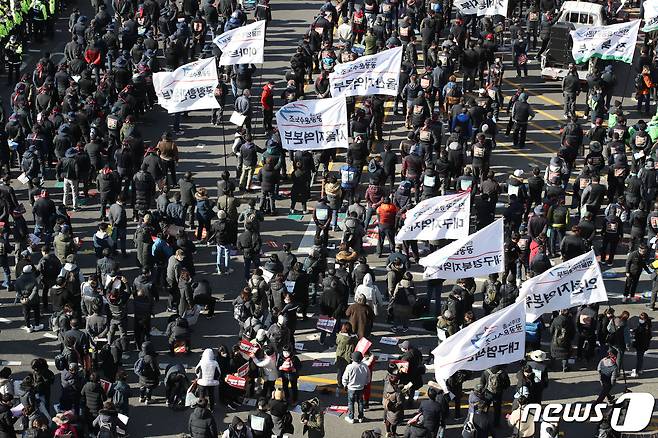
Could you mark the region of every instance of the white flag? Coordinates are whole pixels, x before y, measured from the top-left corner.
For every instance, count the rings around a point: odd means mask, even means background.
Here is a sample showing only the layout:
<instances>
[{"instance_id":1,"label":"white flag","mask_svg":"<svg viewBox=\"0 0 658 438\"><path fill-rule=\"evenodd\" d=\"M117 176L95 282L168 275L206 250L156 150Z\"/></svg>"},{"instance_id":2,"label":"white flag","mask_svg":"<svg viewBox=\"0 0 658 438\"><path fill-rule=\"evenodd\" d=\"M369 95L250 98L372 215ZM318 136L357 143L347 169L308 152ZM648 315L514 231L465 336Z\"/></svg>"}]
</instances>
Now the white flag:
<instances>
[{"instance_id":1,"label":"white flag","mask_svg":"<svg viewBox=\"0 0 658 438\"><path fill-rule=\"evenodd\" d=\"M445 340L433 352L436 378L438 382L447 379L459 370L469 370L474 371L483 370L495 365L506 364L520 360L525 356L525 309L522 303L516 303L476 321Z\"/></svg>"},{"instance_id":2,"label":"white flag","mask_svg":"<svg viewBox=\"0 0 658 438\"><path fill-rule=\"evenodd\" d=\"M407 212L404 224L399 231L395 238L396 243L401 243L406 240L424 240L459 239L468 236L470 220L470 191L450 195L438 196L423 201Z\"/></svg>"},{"instance_id":3,"label":"white flag","mask_svg":"<svg viewBox=\"0 0 658 438\"><path fill-rule=\"evenodd\" d=\"M375 94L396 96L398 92L400 71L403 52L403 47L396 47L373 55L363 56L354 61L337 64L333 72L329 75L331 95L335 97L342 96L348 97L358 95L375 95Z\"/></svg>"},{"instance_id":4,"label":"white flag","mask_svg":"<svg viewBox=\"0 0 658 438\"><path fill-rule=\"evenodd\" d=\"M477 16L491 16L500 15L506 18L507 14L508 4L508 0L478 0Z\"/></svg>"},{"instance_id":5,"label":"white flag","mask_svg":"<svg viewBox=\"0 0 658 438\"><path fill-rule=\"evenodd\" d=\"M262 64L264 60L265 27L266 21L262 20L223 33L217 36L213 41L222 51L220 59L219 65L250 64Z\"/></svg>"},{"instance_id":6,"label":"white flag","mask_svg":"<svg viewBox=\"0 0 658 438\"><path fill-rule=\"evenodd\" d=\"M478 4L479 4L478 0L455 0L455 5L460 13L460 14L464 16L471 15L476 15L478 11Z\"/></svg>"},{"instance_id":7,"label":"white flag","mask_svg":"<svg viewBox=\"0 0 658 438\"><path fill-rule=\"evenodd\" d=\"M658 0L648 0L643 2L644 16L645 26L641 29L645 32L649 32L653 31L658 30Z\"/></svg>"},{"instance_id":8,"label":"white flag","mask_svg":"<svg viewBox=\"0 0 658 438\"><path fill-rule=\"evenodd\" d=\"M280 133L282 144L285 149L294 150L311 150L335 148L345 148L349 147L347 112L346 101L344 97L313 100L302 100L284 105L276 114L277 127Z\"/></svg>"},{"instance_id":9,"label":"white flag","mask_svg":"<svg viewBox=\"0 0 658 438\"><path fill-rule=\"evenodd\" d=\"M183 65L172 72L159 72L153 74L153 85L158 98L158 104L164 108L170 113L217 108L221 107L214 96L214 89L218 83L218 78L215 58L211 57Z\"/></svg>"},{"instance_id":10,"label":"white flag","mask_svg":"<svg viewBox=\"0 0 658 438\"><path fill-rule=\"evenodd\" d=\"M590 252L562 263L539 275L526 280L521 286L518 301L524 301L528 322L535 322L542 314L585 304L607 301L608 299L600 269L594 251Z\"/></svg>"},{"instance_id":11,"label":"white flag","mask_svg":"<svg viewBox=\"0 0 658 438\"><path fill-rule=\"evenodd\" d=\"M640 20L633 20L633 21L605 26L584 26L576 29L570 32L573 40L572 53L574 61L579 64L586 62L591 58L596 58L621 61L628 63L632 63L638 33L640 25Z\"/></svg>"},{"instance_id":12,"label":"white flag","mask_svg":"<svg viewBox=\"0 0 658 438\"><path fill-rule=\"evenodd\" d=\"M501 218L477 232L466 237L455 241L419 260L419 264L425 267L424 279L455 279L467 277L479 277L504 271L504 220Z\"/></svg>"}]
</instances>

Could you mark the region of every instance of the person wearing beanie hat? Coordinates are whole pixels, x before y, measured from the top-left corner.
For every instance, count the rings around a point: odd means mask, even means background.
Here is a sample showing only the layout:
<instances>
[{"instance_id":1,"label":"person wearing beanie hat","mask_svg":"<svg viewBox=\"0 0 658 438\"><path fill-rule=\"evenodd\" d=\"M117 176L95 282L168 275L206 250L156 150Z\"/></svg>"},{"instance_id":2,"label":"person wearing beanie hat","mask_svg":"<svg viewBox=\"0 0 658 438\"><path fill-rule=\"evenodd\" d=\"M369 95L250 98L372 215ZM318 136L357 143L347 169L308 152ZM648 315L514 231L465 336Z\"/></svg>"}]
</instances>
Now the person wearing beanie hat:
<instances>
[{"instance_id":1,"label":"person wearing beanie hat","mask_svg":"<svg viewBox=\"0 0 658 438\"><path fill-rule=\"evenodd\" d=\"M22 274L15 280L16 296L17 300L22 304L25 323L25 329L29 332L42 330L44 326L40 324L39 291L38 283L34 273L32 264L28 264L22 267ZM31 314L34 313L34 325L31 324Z\"/></svg>"},{"instance_id":2,"label":"person wearing beanie hat","mask_svg":"<svg viewBox=\"0 0 658 438\"><path fill-rule=\"evenodd\" d=\"M364 399L363 395L365 386L370 382L370 370L367 364L363 363L363 354L359 351L352 352L352 363L347 366L342 377L342 384L347 390L347 394L348 416L344 419L349 423L359 422L363 422L364 418ZM354 405L357 404L358 415L355 420Z\"/></svg>"}]
</instances>

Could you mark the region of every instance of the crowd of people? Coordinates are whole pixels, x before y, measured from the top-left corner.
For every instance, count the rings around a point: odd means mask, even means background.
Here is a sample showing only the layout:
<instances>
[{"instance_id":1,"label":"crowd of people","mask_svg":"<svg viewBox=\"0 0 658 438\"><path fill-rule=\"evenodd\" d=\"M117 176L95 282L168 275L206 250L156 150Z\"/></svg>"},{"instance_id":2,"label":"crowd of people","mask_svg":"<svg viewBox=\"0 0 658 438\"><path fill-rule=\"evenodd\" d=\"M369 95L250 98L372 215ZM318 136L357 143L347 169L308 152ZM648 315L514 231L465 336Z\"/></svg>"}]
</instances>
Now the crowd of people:
<instances>
[{"instance_id":1,"label":"crowd of people","mask_svg":"<svg viewBox=\"0 0 658 438\"><path fill-rule=\"evenodd\" d=\"M516 89L505 106L502 89L509 53L518 77L528 76L529 52L546 49L559 4L551 0L510 4L508 18L464 15L448 0L347 0L323 3L292 54L280 97L274 80L257 83L255 65L218 66L220 80L213 93L221 108L212 111L211 125L223 125L225 107L246 116L234 137L232 150L239 163L223 170L214 189L198 185L192 172L177 173L180 160L194 159L178 149L183 113L174 114L173 126L149 146L140 126L143 115L157 104L152 73L172 70L195 59L222 55L210 39L254 20L273 20L269 0L253 5L227 0L92 1L93 18L59 2L34 0L0 23L0 37L11 93L0 115L0 256L5 288L22 308L26 332L50 331L60 347L51 357L34 359L19 384L9 366L0 370L0 437L114 437L145 434L129 427L132 386L145 406L158 402L153 393L162 392L169 409L192 408L184 432L193 437L259 438L303 432L312 437L325 437L325 404L319 397L301 400L298 381L309 372L295 337L313 311L331 323L319 331L318 344L335 352L336 394L348 406L343 418L349 423L366 422L377 353L369 350L375 321L385 322L390 332L403 336L416 316L434 316L427 328L439 344L480 318L515 303L522 281L595 248L604 269L615 267L615 255L627 241L623 303L635 301L642 271L654 278L649 308L653 313L658 293L658 264L654 262L658 224L656 156L657 120L630 122L631 113L612 97L617 83L612 64L591 72L584 88L573 65L563 82L565 122L555 154L546 167L502 175L492 170L501 119L508 116L507 130L514 148L525 149L527 127L535 115L524 87ZM521 410L529 403L542 403L542 393L552 385L547 372L597 370L602 387L595 401L613 400L619 378L641 378L652 335L652 316L595 304L556 312L526 326L527 358L523 362L477 372L459 371L445 382L432 382L426 365L433 362L413 339L400 342L395 360L385 364L382 426L365 430L363 438L395 437L404 428L405 437L499 436L504 402L513 401L508 422L517 437L557 438L561 425L522 419ZM505 269L483 281L464 277L448 287L443 280L418 280L419 257L450 242L394 241L409 209L432 196L465 191L471 192L473 231L486 227L501 213L505 221ZM329 75L336 65L398 46L404 47L398 95L348 98L351 141L348 150L285 151L272 119L276 108L303 98L330 98ZM233 344L202 346L192 332L202 313L210 320L219 306L213 279L196 274L195 255L207 246L216 248L216 276L240 279L241 290L224 292L234 320L218 322L239 329ZM291 243L264 257L262 225L267 217L284 213L307 215L316 227L310 253L296 254ZM30 73L20 70L23 49L53 32L54 18L70 12L64 58L58 65L46 51ZM655 45L648 40L636 65L637 112L649 113L656 81ZM235 414L224 432L215 415L219 408L237 412L249 398L257 401L246 419ZM161 309L165 311L167 351L157 351L152 322ZM90 237L70 212L88 211L98 207L98 220ZM92 246L96 265L83 271L79 264L83 242ZM618 437L607 414L595 432L599 438ZM400 141L391 141L392 124L401 111L406 132ZM204 351L191 373L180 360L195 349ZM580 92L586 93L585 112L591 123L582 124L575 110ZM368 257L371 246L385 267L385 274L377 273ZM275 205L286 185L290 187L290 208ZM132 351L138 352L131 370L122 365ZM54 181L61 182L62 196L51 196ZM621 12L609 4L610 19ZM417 391L428 385L420 402ZM137 265L136 278L126 272Z\"/></svg>"}]
</instances>

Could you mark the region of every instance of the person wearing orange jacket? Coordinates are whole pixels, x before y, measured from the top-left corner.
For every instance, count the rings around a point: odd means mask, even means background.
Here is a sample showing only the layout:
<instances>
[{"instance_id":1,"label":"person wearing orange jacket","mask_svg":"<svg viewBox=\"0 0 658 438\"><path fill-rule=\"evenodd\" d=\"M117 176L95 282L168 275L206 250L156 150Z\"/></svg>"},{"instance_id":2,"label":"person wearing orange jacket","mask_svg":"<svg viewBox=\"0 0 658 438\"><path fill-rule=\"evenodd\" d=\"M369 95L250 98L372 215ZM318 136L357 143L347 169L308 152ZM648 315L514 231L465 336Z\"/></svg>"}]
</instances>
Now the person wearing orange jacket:
<instances>
[{"instance_id":1,"label":"person wearing orange jacket","mask_svg":"<svg viewBox=\"0 0 658 438\"><path fill-rule=\"evenodd\" d=\"M641 113L641 109L643 102L645 105L645 110L646 114L650 114L651 91L654 85L651 79L651 75L650 71L649 66L644 66L641 75L639 75L636 81L637 97L637 111Z\"/></svg>"},{"instance_id":2,"label":"person wearing orange jacket","mask_svg":"<svg viewBox=\"0 0 658 438\"><path fill-rule=\"evenodd\" d=\"M264 85L260 100L263 110L263 126L265 133L271 132L273 128L272 125L273 114L274 104L273 91L274 85L274 81L268 81L268 83Z\"/></svg>"},{"instance_id":3,"label":"person wearing orange jacket","mask_svg":"<svg viewBox=\"0 0 658 438\"><path fill-rule=\"evenodd\" d=\"M384 238L388 237L390 253L394 251L395 245L394 239L396 218L398 209L391 201L390 197L388 195L383 201L376 211L378 218L378 227L379 233L377 251L379 257L382 257Z\"/></svg>"}]
</instances>

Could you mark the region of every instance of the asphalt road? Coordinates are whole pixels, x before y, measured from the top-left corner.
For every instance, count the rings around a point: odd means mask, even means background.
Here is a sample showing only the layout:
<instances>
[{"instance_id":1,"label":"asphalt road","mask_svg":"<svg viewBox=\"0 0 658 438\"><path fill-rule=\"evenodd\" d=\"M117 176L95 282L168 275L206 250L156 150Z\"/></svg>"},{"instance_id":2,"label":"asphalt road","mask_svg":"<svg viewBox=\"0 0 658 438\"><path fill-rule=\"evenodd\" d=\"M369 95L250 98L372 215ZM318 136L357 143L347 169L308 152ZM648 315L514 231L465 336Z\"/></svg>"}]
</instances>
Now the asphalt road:
<instances>
[{"instance_id":1,"label":"asphalt road","mask_svg":"<svg viewBox=\"0 0 658 438\"><path fill-rule=\"evenodd\" d=\"M544 83L538 76L538 64L531 63L529 78L516 80L512 66L508 64L504 92L508 93L518 85L523 85L531 94L530 103L539 114L529 128L527 148L522 151L514 149L509 138L501 137L492 159L492 167L503 179L516 168L527 170L536 165L543 169L558 148L557 131L562 123L561 98L559 83ZM233 131L227 120L225 128L209 126L209 111L198 111L183 120L184 135L176 140L182 153L178 172L193 171L198 185L209 187L212 197L218 175L227 160L232 171L236 162L233 156L224 157L225 145L229 150ZM193 368L204 348L236 342L237 324L233 321L230 302L242 287L241 263L236 256L233 260L235 271L231 276L219 278L215 273L213 248L200 247L195 259L198 275L209 280L217 297L221 299L217 316L210 320L201 318L195 329L193 340L194 353L180 361ZM279 91L285 86L284 73L288 60L315 13L321 5L320 1L297 2L290 0L272 0L274 22L269 26L265 63L257 73L253 94L259 94L263 81L274 79ZM0 358L12 367L18 377L24 376L34 356L53 360L57 347L56 342L43 332L28 334L20 328L22 324L21 309L13 304L13 295L3 292L0 296ZM333 358L333 353L318 345L314 322L300 324L297 341L304 342L302 382L309 384L301 394L302 399L318 395L324 406L346 404L345 396L336 399L334 367L312 367L314 361ZM185 431L189 412L173 412L164 406L164 392L161 387L156 393L157 404L145 407L132 398L129 430L132 436L157 437L173 437ZM265 246L266 252L278 251L284 242L289 242L302 256L308 248L312 229L310 216L288 218L288 202L282 199L278 204L280 216L267 218L262 227L263 240L273 242ZM591 401L599 388L597 372L582 369L566 373L552 372L550 386L544 393L544 401ZM384 364L378 364L373 383L373 401L365 424L348 425L339 417L326 415L327 436L357 436L367 428L382 427L383 410L379 402ZM97 222L97 199L92 199L82 211L72 215L77 236L85 237L79 264L87 271L95 264L89 240ZM645 360L645 372L641 378L626 381L633 391L658 392L658 353L654 342ZM171 118L159 108L142 117L139 126L145 139L156 142L163 130L171 125ZM31 69L41 51L61 52L68 37L65 17L61 17L55 38L42 46L29 47L26 68ZM621 305L620 298L624 280L620 277L605 280L611 302L618 310L627 309L633 316L646 309L643 303ZM397 336L402 340L407 338L427 353L436 345L435 334L424 330L418 320L407 334ZM374 350L388 354L398 353L397 348L378 343L381 336L393 336L386 325L379 320L374 333ZM386 122L392 131L392 141L400 140L405 135L402 118L388 115ZM594 424L564 426L565 436L593 435ZM379 286L385 288L385 270L382 259L370 255L369 263L375 267ZM138 274L134 254L121 261L123 271L131 278ZM223 431L234 414L220 407L214 414ZM615 266L606 272L622 273L627 247L620 245ZM156 346L163 354L160 359L164 363L175 361L164 354L167 341L162 337L153 337ZM165 328L167 314L159 313L153 323L160 331ZM456 422L451 420L448 437L461 436ZM19 198L25 200L28 194L22 185L15 183ZM650 290L649 278L643 275L639 290ZM632 89L632 75L622 73L621 69L617 72L619 79L627 79ZM61 199L61 190L50 181L54 198ZM425 290L418 269L414 269L420 292ZM130 370L135 359L132 352L123 362ZM6 103L10 91L2 86L0 92ZM634 354L629 353L627 371L634 365ZM634 102L626 97L624 106L628 111ZM315 185L312 200L317 200L319 187ZM79 4L83 12L89 14L89 5ZM301 436L301 425L297 422L295 436ZM584 110L584 96L579 98L580 111ZM239 414L244 418L250 407L246 406ZM163 313L165 305L162 301L156 309ZM258 118L255 123L257 133L261 132ZM472 380L465 385L468 390L475 384ZM334 243L341 236L331 233ZM449 281L444 288L446 296L450 287ZM510 391L505 398L512 400ZM504 117L501 126L508 122Z\"/></svg>"}]
</instances>

